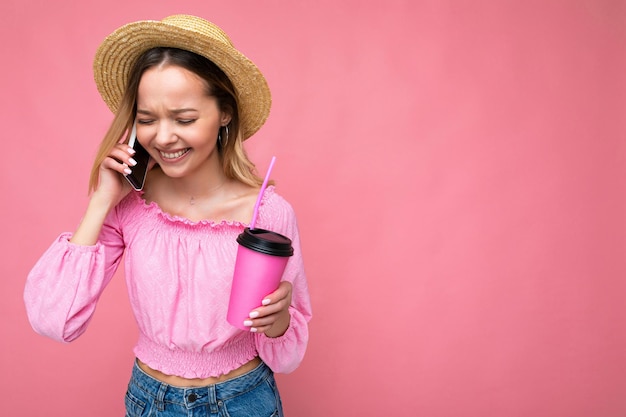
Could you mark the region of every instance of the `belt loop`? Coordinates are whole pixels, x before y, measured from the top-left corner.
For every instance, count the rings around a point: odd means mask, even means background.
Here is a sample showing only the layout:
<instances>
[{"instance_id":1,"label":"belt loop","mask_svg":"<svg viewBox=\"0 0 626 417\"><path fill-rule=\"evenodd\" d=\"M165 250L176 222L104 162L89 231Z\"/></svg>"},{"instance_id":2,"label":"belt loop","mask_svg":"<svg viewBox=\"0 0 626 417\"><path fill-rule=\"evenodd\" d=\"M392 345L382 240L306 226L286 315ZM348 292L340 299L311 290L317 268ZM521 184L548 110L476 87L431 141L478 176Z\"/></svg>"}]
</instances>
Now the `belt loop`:
<instances>
[{"instance_id":1,"label":"belt loop","mask_svg":"<svg viewBox=\"0 0 626 417\"><path fill-rule=\"evenodd\" d=\"M209 401L210 411L213 415L218 413L218 409L217 402L215 385L211 385L207 387L208 399Z\"/></svg>"},{"instance_id":2,"label":"belt loop","mask_svg":"<svg viewBox=\"0 0 626 417\"><path fill-rule=\"evenodd\" d=\"M161 383L157 392L156 397L155 404L158 410L160 411L164 411L165 406L164 402L164 398L168 387L168 385L164 383Z\"/></svg>"}]
</instances>

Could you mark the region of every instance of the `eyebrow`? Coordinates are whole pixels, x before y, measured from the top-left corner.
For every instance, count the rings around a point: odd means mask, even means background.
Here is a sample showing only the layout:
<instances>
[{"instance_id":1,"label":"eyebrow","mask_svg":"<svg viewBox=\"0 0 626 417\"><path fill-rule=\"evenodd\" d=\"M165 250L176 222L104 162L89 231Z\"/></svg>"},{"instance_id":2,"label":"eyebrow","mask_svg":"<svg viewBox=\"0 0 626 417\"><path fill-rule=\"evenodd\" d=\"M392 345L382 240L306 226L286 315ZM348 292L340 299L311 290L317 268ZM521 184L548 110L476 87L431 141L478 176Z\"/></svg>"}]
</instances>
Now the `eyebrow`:
<instances>
[{"instance_id":1,"label":"eyebrow","mask_svg":"<svg viewBox=\"0 0 626 417\"><path fill-rule=\"evenodd\" d=\"M182 109L177 109L169 110L170 113L177 114L189 112L196 112L199 110L192 108L180 108ZM137 113L145 115L149 115L153 114L151 112L147 110L137 109Z\"/></svg>"}]
</instances>

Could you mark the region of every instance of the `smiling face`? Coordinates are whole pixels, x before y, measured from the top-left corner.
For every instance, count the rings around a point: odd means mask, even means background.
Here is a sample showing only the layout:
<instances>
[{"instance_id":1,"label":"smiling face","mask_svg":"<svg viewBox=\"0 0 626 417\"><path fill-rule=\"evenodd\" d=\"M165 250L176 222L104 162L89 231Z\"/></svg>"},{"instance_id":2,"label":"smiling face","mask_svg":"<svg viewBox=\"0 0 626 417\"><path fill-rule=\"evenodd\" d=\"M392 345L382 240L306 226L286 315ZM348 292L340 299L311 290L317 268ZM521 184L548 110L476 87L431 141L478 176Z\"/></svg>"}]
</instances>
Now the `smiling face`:
<instances>
[{"instance_id":1,"label":"smiling face","mask_svg":"<svg viewBox=\"0 0 626 417\"><path fill-rule=\"evenodd\" d=\"M144 72L139 83L137 95L137 137L142 146L149 152L167 176L174 178L184 178L210 171L213 164L219 164L217 141L219 129L230 122L230 115L220 110L216 98L210 95L207 83L194 73L178 66L166 64L151 68Z\"/></svg>"}]
</instances>

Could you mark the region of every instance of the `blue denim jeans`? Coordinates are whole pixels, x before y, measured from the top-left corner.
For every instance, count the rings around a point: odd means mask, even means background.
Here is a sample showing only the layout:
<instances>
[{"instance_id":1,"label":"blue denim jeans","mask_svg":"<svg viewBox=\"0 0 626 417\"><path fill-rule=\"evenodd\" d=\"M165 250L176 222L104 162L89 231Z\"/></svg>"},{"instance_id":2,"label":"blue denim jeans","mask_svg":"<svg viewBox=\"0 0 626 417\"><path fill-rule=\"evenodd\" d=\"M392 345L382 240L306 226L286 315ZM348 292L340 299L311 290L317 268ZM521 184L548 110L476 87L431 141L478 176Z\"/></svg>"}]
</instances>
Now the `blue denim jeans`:
<instances>
[{"instance_id":1,"label":"blue denim jeans","mask_svg":"<svg viewBox=\"0 0 626 417\"><path fill-rule=\"evenodd\" d=\"M172 386L155 379L145 373L135 363L125 398L126 412L126 417L227 417L268 417L272 416L283 417L282 405L275 381L273 373L263 362L250 372L224 382L203 387L184 388Z\"/></svg>"}]
</instances>

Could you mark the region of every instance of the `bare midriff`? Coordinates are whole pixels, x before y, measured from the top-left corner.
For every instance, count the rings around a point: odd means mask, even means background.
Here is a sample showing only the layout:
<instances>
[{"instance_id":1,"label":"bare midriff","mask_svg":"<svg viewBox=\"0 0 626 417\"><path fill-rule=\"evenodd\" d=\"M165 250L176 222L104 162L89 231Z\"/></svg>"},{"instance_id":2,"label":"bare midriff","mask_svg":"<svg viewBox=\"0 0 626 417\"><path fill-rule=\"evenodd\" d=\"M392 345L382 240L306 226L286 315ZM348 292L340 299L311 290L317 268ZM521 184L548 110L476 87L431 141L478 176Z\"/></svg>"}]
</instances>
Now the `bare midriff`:
<instances>
[{"instance_id":1,"label":"bare midriff","mask_svg":"<svg viewBox=\"0 0 626 417\"><path fill-rule=\"evenodd\" d=\"M215 384L229 380L242 375L256 368L261 362L260 358L257 357L238 368L218 377L198 378L189 379L173 375L166 374L151 368L147 365L139 360L137 362L139 368L152 377L171 386L180 387L201 387Z\"/></svg>"}]
</instances>

